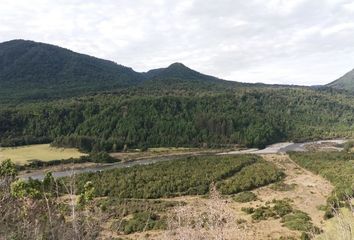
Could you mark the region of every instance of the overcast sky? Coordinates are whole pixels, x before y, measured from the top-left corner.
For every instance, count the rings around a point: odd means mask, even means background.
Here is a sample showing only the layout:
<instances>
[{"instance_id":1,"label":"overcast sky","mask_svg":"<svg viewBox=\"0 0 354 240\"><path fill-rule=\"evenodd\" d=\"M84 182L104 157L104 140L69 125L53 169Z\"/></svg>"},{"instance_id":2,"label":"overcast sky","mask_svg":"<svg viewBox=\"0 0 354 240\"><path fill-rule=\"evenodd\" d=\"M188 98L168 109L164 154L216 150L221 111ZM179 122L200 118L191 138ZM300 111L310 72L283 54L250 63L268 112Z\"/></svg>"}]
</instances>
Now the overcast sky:
<instances>
[{"instance_id":1,"label":"overcast sky","mask_svg":"<svg viewBox=\"0 0 354 240\"><path fill-rule=\"evenodd\" d=\"M201 72L230 80L249 82L280 83L310 85L327 83L339 77L354 67L354 1L344 0L173 0L30 0L0 0L0 42L15 39L27 39L54 44L80 52L111 60L130 67L137 71L146 71L153 68L165 67L174 62L181 62L190 67Z\"/></svg>"}]
</instances>

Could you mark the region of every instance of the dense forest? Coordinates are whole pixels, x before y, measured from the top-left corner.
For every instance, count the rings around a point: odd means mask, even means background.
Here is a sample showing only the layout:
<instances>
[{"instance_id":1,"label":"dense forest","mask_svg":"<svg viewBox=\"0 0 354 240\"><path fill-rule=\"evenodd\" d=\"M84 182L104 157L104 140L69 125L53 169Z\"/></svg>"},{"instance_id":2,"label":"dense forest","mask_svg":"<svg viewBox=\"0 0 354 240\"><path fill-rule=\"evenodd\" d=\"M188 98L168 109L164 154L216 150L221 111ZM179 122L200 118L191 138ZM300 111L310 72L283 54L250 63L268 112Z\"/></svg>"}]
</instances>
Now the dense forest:
<instances>
[{"instance_id":1,"label":"dense forest","mask_svg":"<svg viewBox=\"0 0 354 240\"><path fill-rule=\"evenodd\" d=\"M217 183L220 189L226 194L231 194L253 189L281 180L285 175L272 164L264 161L259 157L252 155L241 155L239 156L233 156L191 157L170 162L162 162L145 166L136 166L129 168L117 169L95 173L80 174L75 178L78 189L78 192L83 192L86 181L91 181L95 187L95 196L105 196L123 198L138 198L151 199L165 197L170 197L184 195L203 195L208 193L211 182ZM242 177L242 181L234 182ZM266 168L267 173L263 173Z\"/></svg>"},{"instance_id":2,"label":"dense forest","mask_svg":"<svg viewBox=\"0 0 354 240\"><path fill-rule=\"evenodd\" d=\"M275 142L288 140L301 141L309 139L353 136L354 108L354 98L343 90L336 90L329 88L312 88L241 83L223 80L197 72L179 63L175 63L166 68L155 69L144 73L138 73L131 69L112 62L77 53L52 45L21 40L15 40L0 44L0 146L13 146L51 142L53 146L76 147L85 152L118 151L134 148L145 149L151 147L169 146L212 147L241 145L251 147L262 147Z\"/></svg>"},{"instance_id":3,"label":"dense forest","mask_svg":"<svg viewBox=\"0 0 354 240\"><path fill-rule=\"evenodd\" d=\"M353 135L354 110L353 97L335 92L295 88L281 88L277 89L261 88L250 88L226 93L199 92L193 96L187 92L183 94L174 92L158 95L137 90L114 94L106 94L39 103L29 103L14 105L2 105L0 112L0 136L1 146L12 146L53 141L54 146L77 147L86 152L95 151L119 151L125 147L132 148L141 148L161 146L189 146L208 147L239 144L247 146L263 147L268 144L285 140L301 141L306 139L329 138L348 136Z\"/></svg>"}]
</instances>

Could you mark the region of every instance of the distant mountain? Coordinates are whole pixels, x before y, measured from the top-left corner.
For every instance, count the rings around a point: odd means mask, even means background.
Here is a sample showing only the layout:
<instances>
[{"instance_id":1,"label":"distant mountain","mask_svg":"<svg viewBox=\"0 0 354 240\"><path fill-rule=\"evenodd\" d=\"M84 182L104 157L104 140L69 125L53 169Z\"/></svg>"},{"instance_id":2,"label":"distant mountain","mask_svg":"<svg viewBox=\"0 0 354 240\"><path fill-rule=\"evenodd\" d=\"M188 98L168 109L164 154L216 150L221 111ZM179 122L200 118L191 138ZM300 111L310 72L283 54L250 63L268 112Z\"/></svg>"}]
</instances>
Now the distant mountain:
<instances>
[{"instance_id":1,"label":"distant mountain","mask_svg":"<svg viewBox=\"0 0 354 240\"><path fill-rule=\"evenodd\" d=\"M58 97L69 95L74 95L91 91L106 90L114 88L125 87L135 85L142 81L142 75L134 71L130 68L122 66L110 61L100 59L86 55L77 53L63 48L47 44L30 41L20 40L7 41L9 42L0 43L0 93L2 96L27 98Z\"/></svg>"},{"instance_id":2,"label":"distant mountain","mask_svg":"<svg viewBox=\"0 0 354 240\"><path fill-rule=\"evenodd\" d=\"M142 84L143 87L155 87L159 88L163 87L168 88L168 87L181 88L208 88L215 87L219 88L232 87L242 85L246 86L248 84L245 84L233 81L228 81L217 78L212 76L206 75L191 69L187 67L181 63L174 63L167 67L168 68L163 68L151 70L144 74L146 80Z\"/></svg>"},{"instance_id":3,"label":"distant mountain","mask_svg":"<svg viewBox=\"0 0 354 240\"><path fill-rule=\"evenodd\" d=\"M6 42L0 43L0 101L23 100L30 100L60 98L114 90L130 87L135 87L151 89L158 89L163 88L162 90L199 88L218 89L223 89L226 87L233 87L246 84L222 80L214 77L202 74L187 67L181 63L175 63L166 68L155 69L144 73L135 72L133 69L117 64L113 62L74 52L70 50L56 46L47 44L24 40L13 40Z\"/></svg>"},{"instance_id":4,"label":"distant mountain","mask_svg":"<svg viewBox=\"0 0 354 240\"><path fill-rule=\"evenodd\" d=\"M336 80L326 85L326 86L338 89L341 89L350 91L354 91L354 68L353 70L347 73L343 76Z\"/></svg>"},{"instance_id":5,"label":"distant mountain","mask_svg":"<svg viewBox=\"0 0 354 240\"><path fill-rule=\"evenodd\" d=\"M151 80L166 79L183 79L190 80L209 81L215 81L220 82L221 79L216 78L211 76L202 74L185 66L184 64L180 63L174 63L167 67L168 68L163 68L151 70L149 72L145 73L145 76Z\"/></svg>"}]
</instances>

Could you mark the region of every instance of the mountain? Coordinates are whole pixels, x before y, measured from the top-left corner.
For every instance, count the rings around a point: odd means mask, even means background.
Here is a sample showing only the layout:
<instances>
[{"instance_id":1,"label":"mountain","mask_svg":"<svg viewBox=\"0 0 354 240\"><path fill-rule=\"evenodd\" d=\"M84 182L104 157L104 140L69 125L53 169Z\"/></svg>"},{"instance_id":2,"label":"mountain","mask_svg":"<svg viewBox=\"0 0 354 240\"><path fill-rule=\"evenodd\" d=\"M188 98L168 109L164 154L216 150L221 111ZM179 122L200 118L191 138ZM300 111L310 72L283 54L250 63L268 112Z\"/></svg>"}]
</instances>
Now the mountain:
<instances>
[{"instance_id":1,"label":"mountain","mask_svg":"<svg viewBox=\"0 0 354 240\"><path fill-rule=\"evenodd\" d=\"M141 88L150 90L154 89L158 91L166 91L193 90L193 89L214 91L216 90L220 90L224 91L228 88L233 88L243 84L238 82L230 81L223 80L212 76L206 75L191 69L187 67L181 63L174 63L167 67L168 68L163 68L151 70L144 74L146 80L142 83Z\"/></svg>"},{"instance_id":2,"label":"mountain","mask_svg":"<svg viewBox=\"0 0 354 240\"><path fill-rule=\"evenodd\" d=\"M184 64L180 63L174 63L167 67L168 68L163 68L151 70L144 74L149 80L155 81L161 79L184 79L189 81L198 80L196 81L211 82L219 82L222 80L221 79L200 73L185 66Z\"/></svg>"},{"instance_id":3,"label":"mountain","mask_svg":"<svg viewBox=\"0 0 354 240\"><path fill-rule=\"evenodd\" d=\"M142 79L141 74L134 71L130 68L119 65L113 62L78 53L59 47L47 44L30 41L20 40L14 40L0 43L0 93L2 97L10 97L33 98L70 96L92 91L105 90L116 88L125 87L138 84Z\"/></svg>"},{"instance_id":4,"label":"mountain","mask_svg":"<svg viewBox=\"0 0 354 240\"><path fill-rule=\"evenodd\" d=\"M326 86L338 89L341 89L350 91L354 91L354 68L353 70L347 73L343 76L336 80L326 85Z\"/></svg>"},{"instance_id":5,"label":"mountain","mask_svg":"<svg viewBox=\"0 0 354 240\"><path fill-rule=\"evenodd\" d=\"M53 45L31 41L23 40L14 40L6 42L0 43L0 102L15 100L36 100L62 98L76 96L81 96L90 93L96 93L104 91L120 90L129 87L136 87L148 91L152 89L162 90L166 91L179 89L222 89L243 85L249 85L220 79L200 73L191 69L180 63L173 63L169 67L151 70L147 72L143 73L136 72L131 68L120 65L113 62L74 52L70 50Z\"/></svg>"}]
</instances>

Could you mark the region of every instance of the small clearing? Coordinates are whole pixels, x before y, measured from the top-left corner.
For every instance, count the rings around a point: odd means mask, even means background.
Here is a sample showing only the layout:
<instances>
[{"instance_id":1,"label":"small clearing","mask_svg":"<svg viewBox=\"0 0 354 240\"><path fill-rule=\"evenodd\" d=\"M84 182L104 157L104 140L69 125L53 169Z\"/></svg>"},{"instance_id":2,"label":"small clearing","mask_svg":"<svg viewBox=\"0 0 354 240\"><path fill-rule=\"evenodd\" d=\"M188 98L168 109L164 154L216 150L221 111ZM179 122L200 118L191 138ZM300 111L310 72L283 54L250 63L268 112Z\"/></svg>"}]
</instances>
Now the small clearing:
<instances>
[{"instance_id":1,"label":"small clearing","mask_svg":"<svg viewBox=\"0 0 354 240\"><path fill-rule=\"evenodd\" d=\"M7 159L11 159L14 163L23 165L27 163L32 160L37 160L46 161L66 159L73 158L78 158L86 154L80 152L74 148L59 148L51 147L50 144L39 144L37 145L33 145L17 147L6 147L0 148L0 162Z\"/></svg>"}]
</instances>

